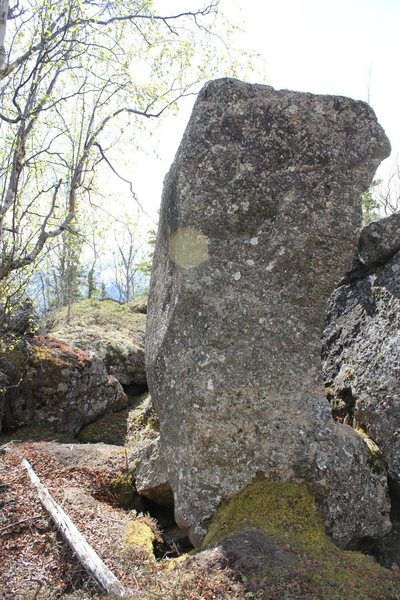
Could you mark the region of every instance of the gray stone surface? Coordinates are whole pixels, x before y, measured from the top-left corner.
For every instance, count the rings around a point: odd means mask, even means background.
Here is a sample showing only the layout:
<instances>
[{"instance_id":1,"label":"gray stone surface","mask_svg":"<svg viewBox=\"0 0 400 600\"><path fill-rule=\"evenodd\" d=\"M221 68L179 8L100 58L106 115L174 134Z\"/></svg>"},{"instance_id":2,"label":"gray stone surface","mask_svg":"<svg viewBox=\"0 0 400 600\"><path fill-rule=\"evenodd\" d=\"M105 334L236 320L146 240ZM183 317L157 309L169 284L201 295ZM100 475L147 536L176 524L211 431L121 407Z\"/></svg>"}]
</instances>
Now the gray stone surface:
<instances>
[{"instance_id":1,"label":"gray stone surface","mask_svg":"<svg viewBox=\"0 0 400 600\"><path fill-rule=\"evenodd\" d=\"M372 274L378 267L382 266L400 250L400 213L395 213L390 216L371 223L363 229L360 234L357 251L350 269L344 278L342 283L348 283L369 274Z\"/></svg>"},{"instance_id":2,"label":"gray stone surface","mask_svg":"<svg viewBox=\"0 0 400 600\"><path fill-rule=\"evenodd\" d=\"M130 469L135 481L135 486L139 494L161 505L173 508L173 496L171 488L168 482L168 473L160 449L159 426L159 420L154 410L151 398L147 395L136 409L130 412L128 422L127 445L131 449L130 462Z\"/></svg>"},{"instance_id":3,"label":"gray stone surface","mask_svg":"<svg viewBox=\"0 0 400 600\"><path fill-rule=\"evenodd\" d=\"M190 528L192 540L197 544L207 530L207 522L221 501L231 497L261 472L267 476L308 481L323 512L328 531L340 545L351 543L361 537L382 534L388 530L388 503L385 476L371 470L366 443L349 427L334 423L320 383L320 337L323 327L326 301L353 257L360 220L360 194L367 188L378 164L389 152L389 143L368 105L341 97L320 96L284 91L227 79L208 83L201 91L180 147L165 182L149 303L147 338L148 385L160 419L162 452L174 496L177 522Z\"/></svg>"},{"instance_id":4,"label":"gray stone surface","mask_svg":"<svg viewBox=\"0 0 400 600\"><path fill-rule=\"evenodd\" d=\"M135 486L139 494L153 501L162 506L173 507L174 501L172 490L168 482L168 472L160 450L160 441L158 437L150 441L139 450L134 450L133 454L131 458L130 468L134 474Z\"/></svg>"},{"instance_id":5,"label":"gray stone surface","mask_svg":"<svg viewBox=\"0 0 400 600\"><path fill-rule=\"evenodd\" d=\"M346 278L350 283L340 286L332 295L328 305L327 324L323 338L323 369L328 393L336 417L364 430L374 441L383 453L389 474L400 491L400 213L367 226L361 233L357 258ZM364 270L360 270L361 262Z\"/></svg>"}]
</instances>

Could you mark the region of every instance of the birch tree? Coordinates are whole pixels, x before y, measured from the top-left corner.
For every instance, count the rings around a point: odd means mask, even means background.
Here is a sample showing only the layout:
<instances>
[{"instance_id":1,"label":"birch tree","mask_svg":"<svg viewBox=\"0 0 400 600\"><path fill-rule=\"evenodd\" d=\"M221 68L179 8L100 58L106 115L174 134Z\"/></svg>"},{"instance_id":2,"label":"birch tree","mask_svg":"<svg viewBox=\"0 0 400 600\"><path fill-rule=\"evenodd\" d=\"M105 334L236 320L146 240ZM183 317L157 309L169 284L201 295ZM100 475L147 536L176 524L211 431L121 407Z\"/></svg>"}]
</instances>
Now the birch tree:
<instances>
[{"instance_id":1,"label":"birch tree","mask_svg":"<svg viewBox=\"0 0 400 600\"><path fill-rule=\"evenodd\" d=\"M133 139L142 119L156 119L185 95L194 93L205 78L234 72L234 61L219 37L213 33L219 1L189 0L187 12L156 14L151 0L19 0L10 8L8 0L0 0L0 284L36 261L47 244L67 231L73 232L78 206L85 198L89 207L99 169L108 169L111 177L119 173L109 158L109 151L128 132ZM147 86L137 82L136 74L144 60L150 70Z\"/></svg>"}]
</instances>

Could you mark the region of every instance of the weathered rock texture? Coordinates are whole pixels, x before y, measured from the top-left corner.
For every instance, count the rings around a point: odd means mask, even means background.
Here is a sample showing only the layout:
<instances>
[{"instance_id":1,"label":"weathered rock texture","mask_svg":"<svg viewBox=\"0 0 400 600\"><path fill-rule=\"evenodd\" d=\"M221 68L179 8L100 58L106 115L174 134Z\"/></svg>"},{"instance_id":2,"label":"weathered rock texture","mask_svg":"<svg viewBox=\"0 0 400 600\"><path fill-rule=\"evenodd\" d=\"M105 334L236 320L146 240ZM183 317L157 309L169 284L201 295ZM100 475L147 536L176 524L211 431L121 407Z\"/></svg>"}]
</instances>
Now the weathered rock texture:
<instances>
[{"instance_id":1,"label":"weathered rock texture","mask_svg":"<svg viewBox=\"0 0 400 600\"><path fill-rule=\"evenodd\" d=\"M3 425L6 430L32 424L45 425L51 427L54 431L75 434L86 424L113 410L120 410L127 406L127 397L118 381L113 377L108 375L104 364L95 354L84 352L48 335L32 337L27 348L21 345L20 349L16 349L7 356L0 357L0 368L5 372L6 388Z\"/></svg>"},{"instance_id":2,"label":"weathered rock texture","mask_svg":"<svg viewBox=\"0 0 400 600\"><path fill-rule=\"evenodd\" d=\"M160 419L162 452L175 498L176 519L190 530L195 544L204 535L209 519L221 501L232 496L259 474L308 482L324 515L327 529L339 544L348 544L361 537L385 533L389 526L385 478L370 469L367 445L351 428L334 423L320 383L320 336L323 328L326 301L353 256L360 220L360 194L367 188L379 162L389 153L389 143L368 105L341 97L320 96L284 91L227 79L208 83L201 91L178 153L166 179L149 302L147 341L148 378L151 395Z\"/></svg>"},{"instance_id":3,"label":"weathered rock texture","mask_svg":"<svg viewBox=\"0 0 400 600\"><path fill-rule=\"evenodd\" d=\"M132 449L130 460L130 471L134 478L136 488L139 494L160 505L173 507L173 495L168 480L168 473L160 450L159 421L152 404L151 397L147 396L136 409L130 412L128 423L127 445Z\"/></svg>"},{"instance_id":4,"label":"weathered rock texture","mask_svg":"<svg viewBox=\"0 0 400 600\"><path fill-rule=\"evenodd\" d=\"M50 323L52 332L55 336L66 340L73 345L83 350L95 352L104 362L110 375L115 376L122 385L146 385L144 350L144 337L146 325L146 302L132 302L122 305L113 301L104 301L88 300L72 305L67 319L67 308L62 309L53 315Z\"/></svg>"},{"instance_id":5,"label":"weathered rock texture","mask_svg":"<svg viewBox=\"0 0 400 600\"><path fill-rule=\"evenodd\" d=\"M341 286L337 288L330 298L328 306L327 325L323 338L323 368L328 395L332 403L334 415L340 420L345 420L355 427L363 430L372 438L382 452L390 476L400 493L400 214L395 214L387 218L366 227L361 233L357 255Z\"/></svg>"}]
</instances>

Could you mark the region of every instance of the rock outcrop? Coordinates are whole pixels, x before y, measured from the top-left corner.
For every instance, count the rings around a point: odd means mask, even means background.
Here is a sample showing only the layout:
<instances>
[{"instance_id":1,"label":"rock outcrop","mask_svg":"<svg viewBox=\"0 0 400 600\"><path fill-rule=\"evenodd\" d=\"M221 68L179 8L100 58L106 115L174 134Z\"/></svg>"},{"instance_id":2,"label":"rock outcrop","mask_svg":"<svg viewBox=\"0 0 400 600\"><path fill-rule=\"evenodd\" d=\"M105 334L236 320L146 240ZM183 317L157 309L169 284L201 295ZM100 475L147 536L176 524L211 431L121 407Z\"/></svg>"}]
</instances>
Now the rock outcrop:
<instances>
[{"instance_id":1,"label":"rock outcrop","mask_svg":"<svg viewBox=\"0 0 400 600\"><path fill-rule=\"evenodd\" d=\"M86 424L113 410L120 410L127 406L127 398L119 382L113 377L108 375L103 362L92 353L87 353L48 335L40 335L32 338L26 347L22 345L5 356L0 358L0 368L5 373L6 388L3 427L11 430L25 425L38 424L51 427L54 431L75 434Z\"/></svg>"},{"instance_id":2,"label":"rock outcrop","mask_svg":"<svg viewBox=\"0 0 400 600\"><path fill-rule=\"evenodd\" d=\"M133 302L122 305L111 300L107 301L86 300L72 305L67 319L67 309L62 309L53 315L50 322L52 332L55 336L66 340L71 344L85 351L92 351L103 360L107 367L109 374L117 378L122 385L135 385L142 386L146 384L144 349L144 337L146 325L146 302Z\"/></svg>"},{"instance_id":3,"label":"rock outcrop","mask_svg":"<svg viewBox=\"0 0 400 600\"><path fill-rule=\"evenodd\" d=\"M161 450L174 494L177 523L190 528L192 540L198 544L207 529L207 524L221 501L234 496L259 474L284 481L307 482L323 514L327 530L339 544L346 545L366 536L382 534L389 529L386 477L372 468L367 443L350 427L335 423L323 394L320 373L320 338L324 323L325 303L353 256L361 219L360 194L367 188L379 162L389 154L389 144L371 109L364 103L344 98L297 93L226 79L208 83L201 92L176 157L165 182L149 303L147 338L147 361L150 392L161 422Z\"/></svg>"},{"instance_id":4,"label":"rock outcrop","mask_svg":"<svg viewBox=\"0 0 400 600\"><path fill-rule=\"evenodd\" d=\"M331 401L334 415L339 420L347 422L355 428L363 431L375 442L381 452L391 480L400 494L400 214L395 214L380 221L369 225L361 233L357 255L350 270L339 287L333 293L328 303L327 324L323 338L323 368L328 397Z\"/></svg>"}]
</instances>

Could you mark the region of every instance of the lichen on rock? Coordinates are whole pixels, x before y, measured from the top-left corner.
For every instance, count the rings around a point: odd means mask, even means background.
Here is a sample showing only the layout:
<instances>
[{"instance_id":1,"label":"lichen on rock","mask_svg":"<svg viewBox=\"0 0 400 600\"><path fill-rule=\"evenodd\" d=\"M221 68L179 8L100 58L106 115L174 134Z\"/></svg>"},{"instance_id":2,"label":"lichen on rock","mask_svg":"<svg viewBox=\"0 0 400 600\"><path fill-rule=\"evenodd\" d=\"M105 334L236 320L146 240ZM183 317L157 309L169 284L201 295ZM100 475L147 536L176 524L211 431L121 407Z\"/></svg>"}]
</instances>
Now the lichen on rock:
<instances>
[{"instance_id":1,"label":"lichen on rock","mask_svg":"<svg viewBox=\"0 0 400 600\"><path fill-rule=\"evenodd\" d=\"M369 225L361 232L357 252L350 269L330 298L328 303L326 327L323 336L323 372L334 415L341 420L349 413L348 402L341 402L345 396L351 399L351 424L356 428L360 428L377 444L383 455L390 477L400 486L400 305L400 214L393 215Z\"/></svg>"},{"instance_id":2,"label":"lichen on rock","mask_svg":"<svg viewBox=\"0 0 400 600\"><path fill-rule=\"evenodd\" d=\"M127 444L130 448L130 470L134 478L137 491L144 497L160 505L172 508L174 503L172 491L168 479L167 469L160 451L159 426L159 421L154 409L150 396L146 396L137 408L130 413L128 421L128 427Z\"/></svg>"},{"instance_id":3,"label":"lichen on rock","mask_svg":"<svg viewBox=\"0 0 400 600\"><path fill-rule=\"evenodd\" d=\"M13 355L1 360L9 363L8 369L18 364L18 373L15 377L15 383L8 418L10 429L33 424L48 426L55 431L70 434L77 434L82 427L108 412L123 409L127 404L127 398L121 386L115 378L109 375L102 361L92 353L88 353L72 346L66 342L47 334L33 337Z\"/></svg>"}]
</instances>

